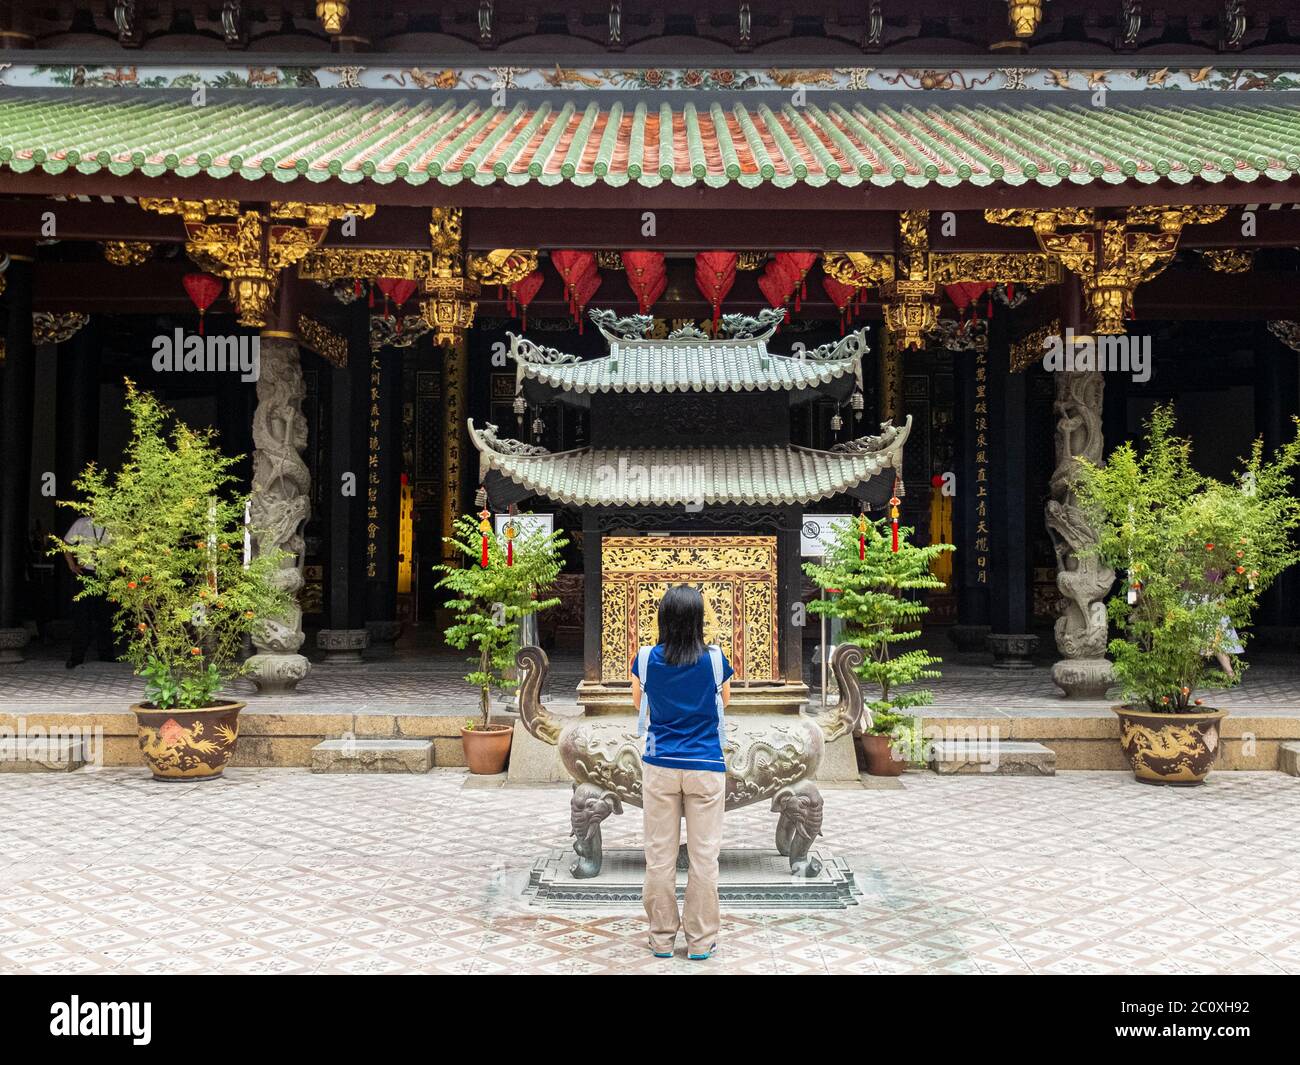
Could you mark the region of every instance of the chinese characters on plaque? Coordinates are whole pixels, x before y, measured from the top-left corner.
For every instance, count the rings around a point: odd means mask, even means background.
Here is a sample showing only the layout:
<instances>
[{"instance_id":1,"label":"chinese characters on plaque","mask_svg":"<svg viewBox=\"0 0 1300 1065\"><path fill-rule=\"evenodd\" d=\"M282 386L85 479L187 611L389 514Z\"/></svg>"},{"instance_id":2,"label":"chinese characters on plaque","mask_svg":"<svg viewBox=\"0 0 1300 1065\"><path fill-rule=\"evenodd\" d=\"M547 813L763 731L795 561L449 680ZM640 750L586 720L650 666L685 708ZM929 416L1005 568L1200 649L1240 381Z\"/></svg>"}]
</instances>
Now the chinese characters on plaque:
<instances>
[{"instance_id":1,"label":"chinese characters on plaque","mask_svg":"<svg viewBox=\"0 0 1300 1065\"><path fill-rule=\"evenodd\" d=\"M378 351L371 354L370 371L370 390L368 456L366 572L368 578L375 578L377 574L377 536L379 529L378 516L380 433L381 418L379 402L381 373L381 363Z\"/></svg>"},{"instance_id":2,"label":"chinese characters on plaque","mask_svg":"<svg viewBox=\"0 0 1300 1065\"><path fill-rule=\"evenodd\" d=\"M975 391L972 422L974 428L975 518L976 524L974 542L975 583L986 586L989 582L988 572L990 536L989 531L989 450L988 385L988 352L984 350L975 352Z\"/></svg>"}]
</instances>

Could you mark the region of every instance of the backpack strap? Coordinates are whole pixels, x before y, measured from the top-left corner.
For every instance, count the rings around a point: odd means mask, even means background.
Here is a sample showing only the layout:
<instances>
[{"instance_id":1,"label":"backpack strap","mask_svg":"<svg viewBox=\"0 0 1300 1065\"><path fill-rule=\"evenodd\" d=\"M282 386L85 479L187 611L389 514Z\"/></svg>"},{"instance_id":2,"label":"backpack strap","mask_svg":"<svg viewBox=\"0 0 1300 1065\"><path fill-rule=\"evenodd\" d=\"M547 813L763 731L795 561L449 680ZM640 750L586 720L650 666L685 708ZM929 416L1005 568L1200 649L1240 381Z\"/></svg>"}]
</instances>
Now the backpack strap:
<instances>
[{"instance_id":1,"label":"backpack strap","mask_svg":"<svg viewBox=\"0 0 1300 1065\"><path fill-rule=\"evenodd\" d=\"M716 645L708 645L707 650L710 658L715 686L715 698L718 726L719 745L725 756L725 734L724 705L721 691L723 683L723 655L720 647Z\"/></svg>"},{"instance_id":2,"label":"backpack strap","mask_svg":"<svg viewBox=\"0 0 1300 1065\"><path fill-rule=\"evenodd\" d=\"M637 737L646 736L649 710L649 699L647 683L647 676L649 660L652 648L648 646L644 646L638 649L637 664L637 675L642 688L637 725Z\"/></svg>"}]
</instances>

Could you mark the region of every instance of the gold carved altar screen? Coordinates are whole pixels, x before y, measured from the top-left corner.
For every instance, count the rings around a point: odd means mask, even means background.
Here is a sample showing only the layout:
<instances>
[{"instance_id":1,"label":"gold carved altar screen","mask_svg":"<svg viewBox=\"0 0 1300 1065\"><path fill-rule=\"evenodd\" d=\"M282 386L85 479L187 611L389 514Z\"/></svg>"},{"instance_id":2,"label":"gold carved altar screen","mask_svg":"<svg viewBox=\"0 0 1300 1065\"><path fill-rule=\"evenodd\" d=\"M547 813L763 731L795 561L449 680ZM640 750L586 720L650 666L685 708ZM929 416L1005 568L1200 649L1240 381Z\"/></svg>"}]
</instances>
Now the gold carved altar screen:
<instances>
[{"instance_id":1,"label":"gold carved altar screen","mask_svg":"<svg viewBox=\"0 0 1300 1065\"><path fill-rule=\"evenodd\" d=\"M631 659L639 647L657 642L657 608L662 595L672 585L683 583L699 586L705 601L705 641L719 643L740 679L776 679L778 675L777 636L777 545L775 536L650 536L642 537L606 537L602 539L601 645L601 680L626 680Z\"/></svg>"}]
</instances>

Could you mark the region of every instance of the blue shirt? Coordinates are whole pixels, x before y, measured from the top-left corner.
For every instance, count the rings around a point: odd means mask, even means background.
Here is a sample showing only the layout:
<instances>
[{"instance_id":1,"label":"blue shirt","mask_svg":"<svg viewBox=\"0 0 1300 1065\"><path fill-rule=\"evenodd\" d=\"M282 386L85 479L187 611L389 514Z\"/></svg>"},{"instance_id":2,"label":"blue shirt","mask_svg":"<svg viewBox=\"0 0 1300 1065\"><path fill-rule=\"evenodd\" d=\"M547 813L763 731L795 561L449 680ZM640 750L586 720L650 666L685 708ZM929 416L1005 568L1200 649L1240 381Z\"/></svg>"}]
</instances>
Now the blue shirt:
<instances>
[{"instance_id":1,"label":"blue shirt","mask_svg":"<svg viewBox=\"0 0 1300 1065\"><path fill-rule=\"evenodd\" d=\"M640 680L649 696L649 717L647 750L655 753L644 756L643 762L665 768L725 772L725 764L719 736L716 692L710 655L706 652L691 666L671 666L664 661L662 645L655 645L650 652L645 678L639 677L636 658L632 660L631 671ZM723 683L733 675L734 669L723 654Z\"/></svg>"}]
</instances>

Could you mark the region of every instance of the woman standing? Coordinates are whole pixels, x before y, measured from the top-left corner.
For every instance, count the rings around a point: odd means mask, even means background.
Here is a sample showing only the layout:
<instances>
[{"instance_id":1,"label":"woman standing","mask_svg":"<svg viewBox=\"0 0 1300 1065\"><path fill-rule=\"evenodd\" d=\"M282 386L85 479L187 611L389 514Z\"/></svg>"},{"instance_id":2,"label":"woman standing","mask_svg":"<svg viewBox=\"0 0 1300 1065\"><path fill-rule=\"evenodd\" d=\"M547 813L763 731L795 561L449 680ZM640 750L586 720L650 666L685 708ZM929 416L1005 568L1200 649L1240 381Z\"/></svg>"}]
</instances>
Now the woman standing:
<instances>
[{"instance_id":1,"label":"woman standing","mask_svg":"<svg viewBox=\"0 0 1300 1065\"><path fill-rule=\"evenodd\" d=\"M631 669L633 702L639 708L638 735L646 734L642 782L646 865L643 899L649 923L649 944L656 957L672 957L678 928L684 929L690 959L706 960L715 947L720 920L718 897L718 864L725 796L723 709L729 702L732 667L718 647L703 644L704 603L699 589L681 584L667 590L658 607L658 644L640 649ZM679 914L676 893L676 869L682 813L686 817L689 869L684 910Z\"/></svg>"}]
</instances>

